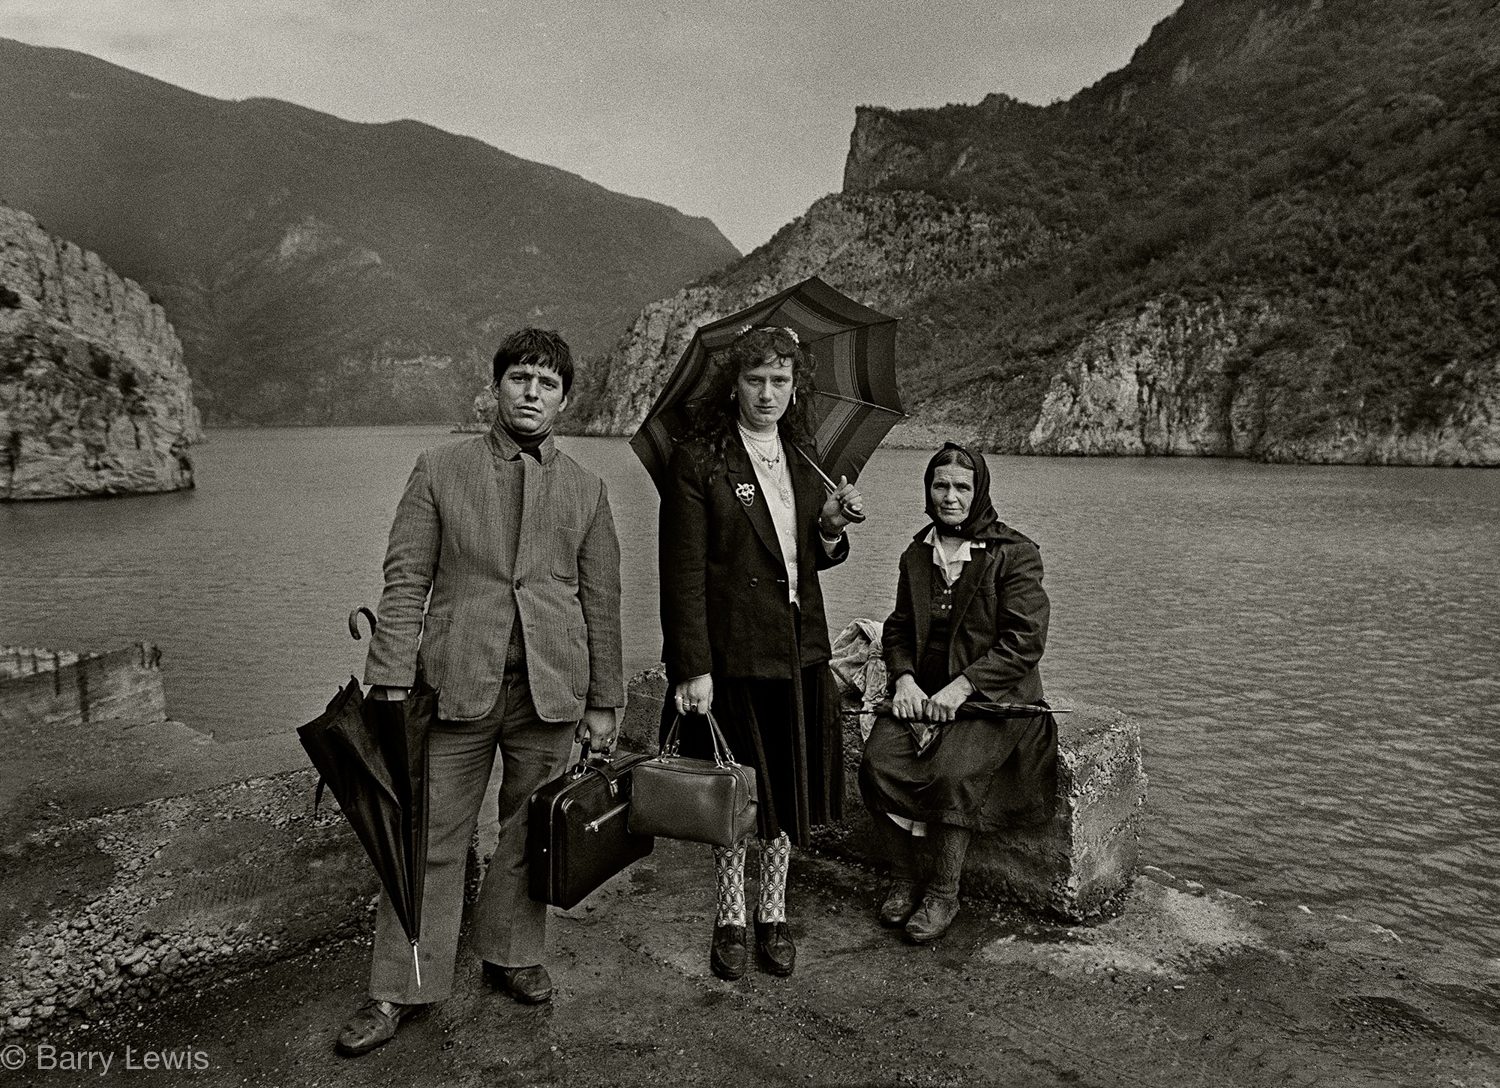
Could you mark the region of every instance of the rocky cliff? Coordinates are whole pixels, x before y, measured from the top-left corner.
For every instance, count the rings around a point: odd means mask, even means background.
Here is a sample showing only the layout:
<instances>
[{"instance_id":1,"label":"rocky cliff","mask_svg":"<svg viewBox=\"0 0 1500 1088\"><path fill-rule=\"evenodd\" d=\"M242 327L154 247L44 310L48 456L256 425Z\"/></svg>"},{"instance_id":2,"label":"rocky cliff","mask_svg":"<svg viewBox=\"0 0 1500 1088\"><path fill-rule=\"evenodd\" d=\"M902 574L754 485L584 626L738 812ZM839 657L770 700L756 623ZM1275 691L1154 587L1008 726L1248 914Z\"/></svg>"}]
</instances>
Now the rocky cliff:
<instances>
[{"instance_id":1,"label":"rocky cliff","mask_svg":"<svg viewBox=\"0 0 1500 1088\"><path fill-rule=\"evenodd\" d=\"M201 435L180 343L163 310L138 284L117 275L94 254L46 233L31 216L0 205L0 501L170 491L194 486L187 446Z\"/></svg>"},{"instance_id":2,"label":"rocky cliff","mask_svg":"<svg viewBox=\"0 0 1500 1088\"><path fill-rule=\"evenodd\" d=\"M873 308L900 315L909 312L913 302L937 290L1025 263L1059 249L1064 242L1023 210L988 212L913 192L829 195L818 202L751 255L669 298L647 305L602 364L604 397L577 410L585 433L627 434L639 425L698 326L718 319L815 274Z\"/></svg>"},{"instance_id":3,"label":"rocky cliff","mask_svg":"<svg viewBox=\"0 0 1500 1088\"><path fill-rule=\"evenodd\" d=\"M976 105L917 110L858 109L840 195L826 198L760 250L674 298L648 307L612 356L608 381L618 409L598 415L600 428L629 430L699 320L707 321L812 272L903 318L896 351L903 399L912 417L892 438L925 444L953 435L1006 453L1237 456L1279 461L1500 466L1500 114L1500 7L1473 0L1185 0L1122 68L1068 100L1041 108L994 93ZM964 235L942 223L987 225ZM899 216L862 210L898 207Z\"/></svg>"},{"instance_id":4,"label":"rocky cliff","mask_svg":"<svg viewBox=\"0 0 1500 1088\"><path fill-rule=\"evenodd\" d=\"M1477 383L1438 418L1398 426L1373 424L1356 411L1337 411L1336 377L1319 364L1344 345L1285 344L1288 317L1264 300L1194 302L1171 296L1142 304L1136 313L1099 323L1068 353L1021 448L1030 453L1072 455L1185 455L1246 457L1264 461L1449 466L1500 465L1500 373ZM981 422L969 419L972 437L996 446L1013 437L986 432ZM937 410L945 415L968 415L972 406L946 397Z\"/></svg>"}]
</instances>

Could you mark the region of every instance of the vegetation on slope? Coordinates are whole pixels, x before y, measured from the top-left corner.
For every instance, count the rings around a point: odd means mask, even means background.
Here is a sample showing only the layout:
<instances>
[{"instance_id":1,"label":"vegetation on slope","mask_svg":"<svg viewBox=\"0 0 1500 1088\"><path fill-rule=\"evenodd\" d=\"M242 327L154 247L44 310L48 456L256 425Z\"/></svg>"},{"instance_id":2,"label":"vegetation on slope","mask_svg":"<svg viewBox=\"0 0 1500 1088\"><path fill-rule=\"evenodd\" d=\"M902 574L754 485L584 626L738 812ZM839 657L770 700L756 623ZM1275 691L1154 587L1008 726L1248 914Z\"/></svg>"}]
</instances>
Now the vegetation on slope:
<instances>
[{"instance_id":1,"label":"vegetation on slope","mask_svg":"<svg viewBox=\"0 0 1500 1088\"><path fill-rule=\"evenodd\" d=\"M989 209L1023 207L1075 246L1049 258L991 275L917 303L906 315L901 347L909 402L918 406L977 379L1004 388L1010 447L1019 445L1065 352L1100 321L1162 296L1266 299L1283 318L1240 346L1231 364L1298 394L1309 437L1344 419L1404 431L1441 421L1478 387L1495 380L1500 347L1500 295L1496 288L1500 227L1500 8L1490 0L1190 0L1157 28L1129 65L1068 102L1035 108L995 96L978 105L914 111L863 110L845 188L915 189Z\"/></svg>"}]
</instances>

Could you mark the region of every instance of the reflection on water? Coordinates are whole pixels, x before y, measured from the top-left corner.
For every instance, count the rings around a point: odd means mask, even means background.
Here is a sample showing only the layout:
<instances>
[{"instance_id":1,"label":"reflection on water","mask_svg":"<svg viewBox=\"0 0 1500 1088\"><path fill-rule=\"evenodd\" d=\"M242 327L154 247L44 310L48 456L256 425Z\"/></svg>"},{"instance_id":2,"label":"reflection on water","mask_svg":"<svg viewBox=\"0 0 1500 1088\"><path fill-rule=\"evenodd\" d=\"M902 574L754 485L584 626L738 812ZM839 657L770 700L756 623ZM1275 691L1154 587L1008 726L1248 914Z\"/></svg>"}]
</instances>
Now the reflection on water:
<instances>
[{"instance_id":1,"label":"reflection on water","mask_svg":"<svg viewBox=\"0 0 1500 1088\"><path fill-rule=\"evenodd\" d=\"M1228 461L994 458L994 495L1005 519L1041 543L1055 611L1044 673L1053 695L1122 707L1140 720L1151 788L1146 860L1223 887L1338 909L1391 926L1404 937L1455 941L1488 955L1500 955L1500 926L1491 907L1500 872L1500 631L1492 619L1500 610L1500 472L1269 466ZM401 486L418 450L450 437L433 428L219 431L197 451L198 492L133 499L0 507L0 644L100 649L143 638L163 646L172 714L230 740L287 730L313 715L363 658L343 626L349 607L378 598L384 540ZM893 603L897 555L921 522L921 451L881 451L859 481L871 519L855 529L852 559L823 580L833 628L857 616L883 617ZM565 439L566 449L607 478L623 541L627 668L634 671L657 660L654 489L622 440Z\"/></svg>"}]
</instances>

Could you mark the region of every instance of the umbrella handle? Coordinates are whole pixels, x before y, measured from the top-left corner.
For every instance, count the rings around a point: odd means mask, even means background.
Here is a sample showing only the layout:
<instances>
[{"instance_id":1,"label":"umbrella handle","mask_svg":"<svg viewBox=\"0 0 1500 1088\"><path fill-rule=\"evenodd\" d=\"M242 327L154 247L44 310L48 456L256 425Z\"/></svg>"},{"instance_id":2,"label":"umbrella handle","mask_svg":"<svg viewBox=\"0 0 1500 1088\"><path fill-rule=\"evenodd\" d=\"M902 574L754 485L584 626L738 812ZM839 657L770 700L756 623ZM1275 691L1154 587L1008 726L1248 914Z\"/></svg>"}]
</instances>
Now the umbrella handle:
<instances>
[{"instance_id":1,"label":"umbrella handle","mask_svg":"<svg viewBox=\"0 0 1500 1088\"><path fill-rule=\"evenodd\" d=\"M814 469L822 480L830 496L837 490L837 486L812 457L799 447L793 446ZM860 523L866 520L866 515L862 512L853 511L841 505L844 516L852 523Z\"/></svg>"},{"instance_id":2,"label":"umbrella handle","mask_svg":"<svg viewBox=\"0 0 1500 1088\"><path fill-rule=\"evenodd\" d=\"M362 640L357 619L361 614L367 618L372 636L377 625L376 615L366 606L360 606L350 612L348 618L348 628L352 638L356 641Z\"/></svg>"}]
</instances>

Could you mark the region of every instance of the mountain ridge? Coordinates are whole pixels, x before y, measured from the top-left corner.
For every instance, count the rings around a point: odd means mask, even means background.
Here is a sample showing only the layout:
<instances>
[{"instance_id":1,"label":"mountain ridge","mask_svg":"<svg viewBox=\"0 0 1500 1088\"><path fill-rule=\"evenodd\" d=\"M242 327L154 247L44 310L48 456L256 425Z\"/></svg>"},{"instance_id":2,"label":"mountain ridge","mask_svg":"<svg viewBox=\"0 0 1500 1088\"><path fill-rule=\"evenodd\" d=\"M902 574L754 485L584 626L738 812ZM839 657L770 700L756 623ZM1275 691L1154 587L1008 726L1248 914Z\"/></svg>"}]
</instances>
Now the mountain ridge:
<instances>
[{"instance_id":1,"label":"mountain ridge","mask_svg":"<svg viewBox=\"0 0 1500 1088\"><path fill-rule=\"evenodd\" d=\"M206 420L213 422L387 422L461 419L501 334L523 323L560 327L581 357L604 349L643 303L739 256L713 224L640 197L616 194L589 180L418 121L352 122L277 99L216 100L72 51L32 47L0 38L0 142L13 152L0 166L0 196L99 254L166 304L182 337Z\"/></svg>"}]
</instances>

